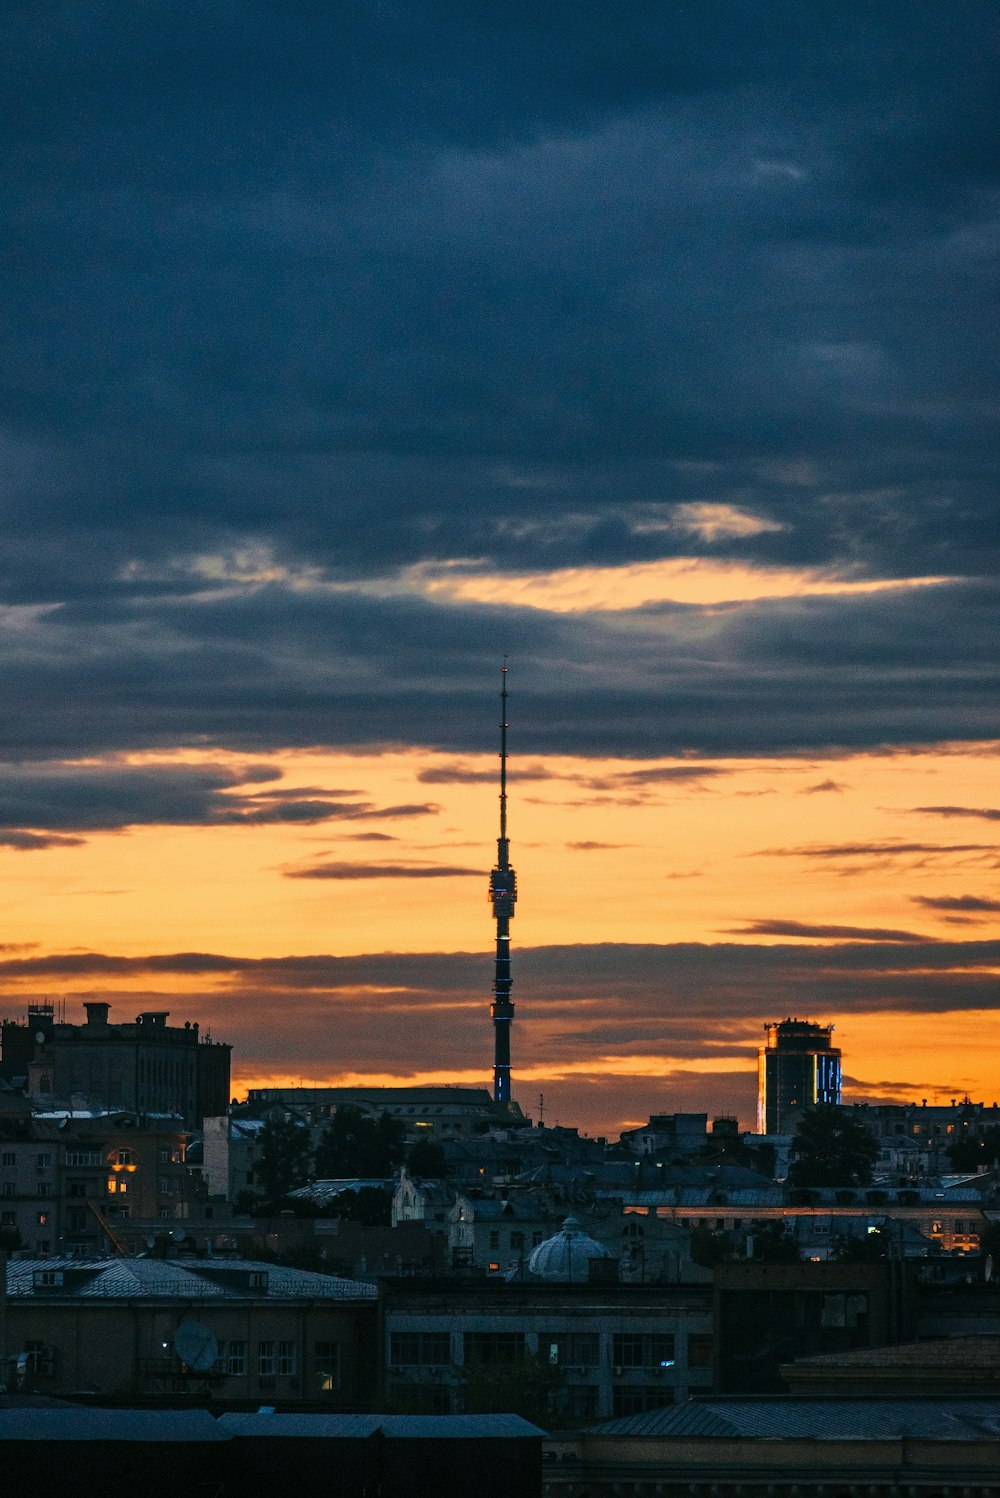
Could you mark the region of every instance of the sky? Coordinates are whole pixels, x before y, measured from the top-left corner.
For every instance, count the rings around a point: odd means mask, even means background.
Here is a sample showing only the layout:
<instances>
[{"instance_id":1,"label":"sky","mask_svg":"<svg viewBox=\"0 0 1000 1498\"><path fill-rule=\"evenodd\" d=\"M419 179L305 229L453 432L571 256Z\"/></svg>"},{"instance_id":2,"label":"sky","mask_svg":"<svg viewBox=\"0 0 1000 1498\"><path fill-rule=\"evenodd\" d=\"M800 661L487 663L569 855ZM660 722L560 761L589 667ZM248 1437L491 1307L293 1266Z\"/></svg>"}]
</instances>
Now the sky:
<instances>
[{"instance_id":1,"label":"sky","mask_svg":"<svg viewBox=\"0 0 1000 1498\"><path fill-rule=\"evenodd\" d=\"M269 1081L491 1084L492 938L486 879L496 851L500 663L510 658L510 835L520 894L513 932L513 1093L530 1116L611 1135L660 1111L754 1116L755 1054L765 1023L791 1015L836 1024L848 1099L1000 1098L1000 907L997 254L1000 243L999 14L992 0L662 3L259 0L11 0L2 8L0 367L0 983L0 1012L106 996L119 1020L158 1006L234 1045L234 1091Z\"/></svg>"}]
</instances>

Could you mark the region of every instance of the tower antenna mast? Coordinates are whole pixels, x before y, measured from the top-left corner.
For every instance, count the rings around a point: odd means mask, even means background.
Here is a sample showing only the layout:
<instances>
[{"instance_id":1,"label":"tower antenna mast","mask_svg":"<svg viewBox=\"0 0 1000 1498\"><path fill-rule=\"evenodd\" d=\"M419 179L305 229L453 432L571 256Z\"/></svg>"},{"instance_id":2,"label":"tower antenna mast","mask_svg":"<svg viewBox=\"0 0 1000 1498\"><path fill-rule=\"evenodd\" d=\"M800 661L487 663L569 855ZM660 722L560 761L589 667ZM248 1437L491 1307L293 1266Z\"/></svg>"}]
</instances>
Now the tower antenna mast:
<instances>
[{"instance_id":1,"label":"tower antenna mast","mask_svg":"<svg viewBox=\"0 0 1000 1498\"><path fill-rule=\"evenodd\" d=\"M505 657L501 672L500 773L500 834L498 840L497 864L491 872L489 894L496 925L496 948L494 994L491 1012L494 1028L494 1101L504 1106L511 1103L510 1027L514 1016L514 1006L510 998L512 988L509 928L517 897L515 872L510 863L510 851L507 833L507 666Z\"/></svg>"}]
</instances>

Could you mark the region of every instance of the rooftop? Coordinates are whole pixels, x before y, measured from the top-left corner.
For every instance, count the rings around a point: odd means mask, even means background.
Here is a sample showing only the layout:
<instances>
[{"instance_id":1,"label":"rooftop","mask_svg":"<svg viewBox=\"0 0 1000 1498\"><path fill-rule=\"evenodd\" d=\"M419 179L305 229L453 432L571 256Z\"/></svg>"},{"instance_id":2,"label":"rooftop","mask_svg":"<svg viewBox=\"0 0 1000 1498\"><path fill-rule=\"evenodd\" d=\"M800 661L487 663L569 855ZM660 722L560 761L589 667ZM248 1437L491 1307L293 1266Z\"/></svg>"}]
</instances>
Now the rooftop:
<instances>
[{"instance_id":1,"label":"rooftop","mask_svg":"<svg viewBox=\"0 0 1000 1498\"><path fill-rule=\"evenodd\" d=\"M9 1298L40 1297L81 1298L91 1300L181 1299L187 1301L310 1299L345 1301L376 1300L376 1286L368 1282L288 1268L265 1262L221 1257L190 1261L122 1256L90 1260L78 1258L12 1258L7 1265L7 1282Z\"/></svg>"},{"instance_id":2,"label":"rooftop","mask_svg":"<svg viewBox=\"0 0 1000 1498\"><path fill-rule=\"evenodd\" d=\"M916 1397L899 1399L801 1398L790 1396L727 1397L690 1398L686 1403L613 1420L591 1428L589 1434L670 1439L717 1438L884 1440L907 1438L963 1441L1000 1439L1000 1399Z\"/></svg>"}]
</instances>

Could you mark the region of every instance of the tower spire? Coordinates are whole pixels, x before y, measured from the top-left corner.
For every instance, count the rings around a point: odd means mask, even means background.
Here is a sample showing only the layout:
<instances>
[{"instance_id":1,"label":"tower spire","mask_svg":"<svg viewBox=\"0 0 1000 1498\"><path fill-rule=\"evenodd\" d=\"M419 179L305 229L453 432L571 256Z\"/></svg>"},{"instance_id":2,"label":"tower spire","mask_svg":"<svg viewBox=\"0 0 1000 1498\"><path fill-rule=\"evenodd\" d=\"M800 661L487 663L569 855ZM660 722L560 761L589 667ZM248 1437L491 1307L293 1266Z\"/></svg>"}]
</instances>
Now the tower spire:
<instances>
[{"instance_id":1,"label":"tower spire","mask_svg":"<svg viewBox=\"0 0 1000 1498\"><path fill-rule=\"evenodd\" d=\"M494 994L491 1012L494 1028L494 1101L505 1105L511 1102L510 1077L510 1028L514 1015L514 1007L510 997L512 988L509 927L517 897L515 872L510 863L507 829L507 682L508 668L505 657L501 672L500 773L500 831L496 866L491 872L489 894L496 923L496 948Z\"/></svg>"}]
</instances>

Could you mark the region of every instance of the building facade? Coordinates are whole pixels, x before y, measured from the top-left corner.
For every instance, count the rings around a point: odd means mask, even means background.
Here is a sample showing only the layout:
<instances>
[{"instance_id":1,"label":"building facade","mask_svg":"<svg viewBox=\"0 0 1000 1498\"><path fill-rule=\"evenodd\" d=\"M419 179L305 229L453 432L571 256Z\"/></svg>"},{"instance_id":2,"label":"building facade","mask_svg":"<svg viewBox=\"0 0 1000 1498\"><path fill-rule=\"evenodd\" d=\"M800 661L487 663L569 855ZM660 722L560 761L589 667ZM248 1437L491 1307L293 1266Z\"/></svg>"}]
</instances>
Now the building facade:
<instances>
[{"instance_id":1,"label":"building facade","mask_svg":"<svg viewBox=\"0 0 1000 1498\"><path fill-rule=\"evenodd\" d=\"M332 1409L368 1407L376 1392L375 1287L370 1284L240 1259L168 1260L117 1257L99 1260L13 1258L7 1265L6 1369L10 1386L57 1396L84 1392L114 1399L153 1396L167 1404L178 1397L241 1406L251 1402L324 1405ZM192 1344L207 1350L207 1357L190 1360Z\"/></svg>"},{"instance_id":2,"label":"building facade","mask_svg":"<svg viewBox=\"0 0 1000 1498\"><path fill-rule=\"evenodd\" d=\"M171 1027L167 1023L170 1011L145 1011L131 1023L111 1023L108 1002L85 1002L86 1022L80 1025L56 1021L51 1005L36 1005L29 1009L26 1023L6 1019L0 1028L4 1073L9 1081L22 1080L30 1097L77 1101L82 1109L124 1108L139 1113L179 1113L188 1129L199 1127L206 1115L225 1114L230 1102L230 1046L201 1035L198 1023Z\"/></svg>"},{"instance_id":3,"label":"building facade","mask_svg":"<svg viewBox=\"0 0 1000 1498\"><path fill-rule=\"evenodd\" d=\"M832 1045L833 1027L787 1017L784 1021L765 1024L766 1042L758 1051L758 1134L782 1134L794 1131L794 1118L802 1109L828 1103L840 1104L841 1098L841 1052Z\"/></svg>"},{"instance_id":4,"label":"building facade","mask_svg":"<svg viewBox=\"0 0 1000 1498\"><path fill-rule=\"evenodd\" d=\"M461 1411L468 1380L474 1370L505 1365L511 1369L528 1358L552 1373L552 1420L576 1422L622 1415L683 1401L694 1390L710 1391L712 1381L712 1319L710 1286L648 1286L613 1283L574 1284L478 1282L457 1283L400 1280L382 1285L384 1382L387 1399L398 1408L441 1413Z\"/></svg>"},{"instance_id":5,"label":"building facade","mask_svg":"<svg viewBox=\"0 0 1000 1498\"><path fill-rule=\"evenodd\" d=\"M87 1256L106 1252L124 1223L136 1219L163 1225L187 1218L202 1189L199 1181L189 1175L185 1163L186 1135L178 1118L135 1114L123 1110L106 1114L32 1113L27 1110L0 1115L0 1228L11 1234L22 1249L37 1255L64 1254Z\"/></svg>"}]
</instances>

